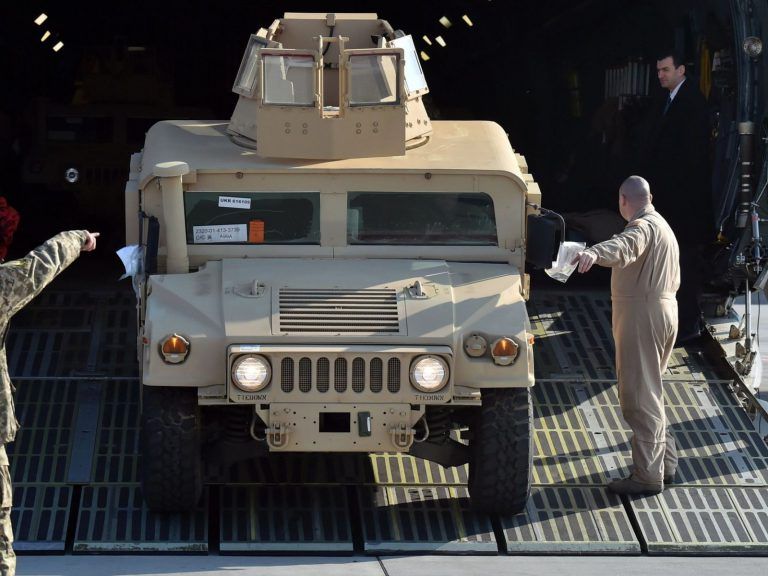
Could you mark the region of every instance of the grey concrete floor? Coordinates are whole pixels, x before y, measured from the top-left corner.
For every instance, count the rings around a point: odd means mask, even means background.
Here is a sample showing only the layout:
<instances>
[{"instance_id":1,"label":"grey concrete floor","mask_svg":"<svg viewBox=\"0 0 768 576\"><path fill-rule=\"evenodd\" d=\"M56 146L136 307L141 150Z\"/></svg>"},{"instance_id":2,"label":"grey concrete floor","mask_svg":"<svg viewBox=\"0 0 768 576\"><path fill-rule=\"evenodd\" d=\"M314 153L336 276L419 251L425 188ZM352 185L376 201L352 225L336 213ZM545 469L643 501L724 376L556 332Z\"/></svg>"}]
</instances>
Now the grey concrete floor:
<instances>
[{"instance_id":1,"label":"grey concrete floor","mask_svg":"<svg viewBox=\"0 0 768 576\"><path fill-rule=\"evenodd\" d=\"M24 556L19 558L17 576L295 576L486 576L490 574L522 576L593 576L600 573L639 576L673 574L677 576L721 576L725 574L744 576L765 576L768 572L768 558L720 557L675 557L523 556L466 557L448 556L367 557L340 558L336 557L192 556Z\"/></svg>"}]
</instances>

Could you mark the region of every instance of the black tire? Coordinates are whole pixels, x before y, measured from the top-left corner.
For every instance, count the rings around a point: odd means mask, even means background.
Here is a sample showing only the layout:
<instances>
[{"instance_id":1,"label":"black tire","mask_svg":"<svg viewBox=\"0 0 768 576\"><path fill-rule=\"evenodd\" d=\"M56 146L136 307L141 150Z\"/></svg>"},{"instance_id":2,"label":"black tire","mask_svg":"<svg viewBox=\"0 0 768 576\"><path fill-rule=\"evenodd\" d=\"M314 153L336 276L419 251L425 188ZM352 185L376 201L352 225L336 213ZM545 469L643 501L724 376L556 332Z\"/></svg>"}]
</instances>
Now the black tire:
<instances>
[{"instance_id":1,"label":"black tire","mask_svg":"<svg viewBox=\"0 0 768 576\"><path fill-rule=\"evenodd\" d=\"M149 508L156 511L183 511L195 508L202 492L202 475L200 419L196 388L168 388L146 386L143 391L143 405L140 436L141 456L141 483L144 500Z\"/></svg>"},{"instance_id":2,"label":"black tire","mask_svg":"<svg viewBox=\"0 0 768 576\"><path fill-rule=\"evenodd\" d=\"M532 468L532 411L530 388L509 388L505 389L483 389L481 409L471 428L469 475L468 488L473 508L485 512L494 512L502 514L514 514L523 510L530 492Z\"/></svg>"}]
</instances>

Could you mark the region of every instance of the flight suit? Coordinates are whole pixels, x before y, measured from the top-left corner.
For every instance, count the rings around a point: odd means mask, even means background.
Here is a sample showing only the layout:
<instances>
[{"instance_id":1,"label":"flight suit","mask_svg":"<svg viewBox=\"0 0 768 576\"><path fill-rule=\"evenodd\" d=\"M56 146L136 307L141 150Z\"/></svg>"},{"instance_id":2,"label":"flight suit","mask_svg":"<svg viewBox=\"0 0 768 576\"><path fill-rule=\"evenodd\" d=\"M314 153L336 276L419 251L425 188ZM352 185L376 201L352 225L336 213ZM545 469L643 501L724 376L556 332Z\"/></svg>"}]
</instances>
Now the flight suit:
<instances>
[{"instance_id":1,"label":"flight suit","mask_svg":"<svg viewBox=\"0 0 768 576\"><path fill-rule=\"evenodd\" d=\"M87 239L86 231L69 231L58 234L22 258L0 264L0 359L0 576L7 576L15 574L16 561L12 546L13 540L11 521L12 490L9 466L5 445L14 440L19 425L14 413L13 388L9 376L5 348L5 338L11 317L19 311L62 271L78 257Z\"/></svg>"},{"instance_id":2,"label":"flight suit","mask_svg":"<svg viewBox=\"0 0 768 576\"><path fill-rule=\"evenodd\" d=\"M676 292L680 284L679 247L673 232L662 216L649 204L634 215L622 232L611 239L586 249L597 257L596 264L611 268L612 327L615 344L619 396L622 413L632 432L633 479L643 483L661 484L663 477L674 475L677 464L677 454L674 440L668 431L663 400L662 377L673 349L678 329Z\"/></svg>"}]
</instances>

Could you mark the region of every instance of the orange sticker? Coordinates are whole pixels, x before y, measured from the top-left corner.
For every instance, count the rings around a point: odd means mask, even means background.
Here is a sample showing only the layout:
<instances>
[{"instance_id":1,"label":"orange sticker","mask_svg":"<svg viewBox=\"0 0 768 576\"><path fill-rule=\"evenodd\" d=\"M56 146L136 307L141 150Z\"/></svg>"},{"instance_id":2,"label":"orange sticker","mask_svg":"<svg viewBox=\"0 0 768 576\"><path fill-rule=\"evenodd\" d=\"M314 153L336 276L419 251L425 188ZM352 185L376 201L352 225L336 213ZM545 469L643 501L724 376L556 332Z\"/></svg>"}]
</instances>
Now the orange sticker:
<instances>
[{"instance_id":1,"label":"orange sticker","mask_svg":"<svg viewBox=\"0 0 768 576\"><path fill-rule=\"evenodd\" d=\"M264 243L264 222L261 220L250 220L248 227L248 243Z\"/></svg>"}]
</instances>

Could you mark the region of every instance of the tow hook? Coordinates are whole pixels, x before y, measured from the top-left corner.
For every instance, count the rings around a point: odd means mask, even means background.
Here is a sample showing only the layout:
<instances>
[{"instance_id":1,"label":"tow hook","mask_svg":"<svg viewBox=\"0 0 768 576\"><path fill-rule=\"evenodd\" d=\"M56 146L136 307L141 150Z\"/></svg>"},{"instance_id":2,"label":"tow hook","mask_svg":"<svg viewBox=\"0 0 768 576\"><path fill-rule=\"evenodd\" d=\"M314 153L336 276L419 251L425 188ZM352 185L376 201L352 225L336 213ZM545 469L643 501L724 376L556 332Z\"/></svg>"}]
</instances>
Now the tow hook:
<instances>
[{"instance_id":1,"label":"tow hook","mask_svg":"<svg viewBox=\"0 0 768 576\"><path fill-rule=\"evenodd\" d=\"M285 447L288 443L289 429L289 425L285 423L275 422L270 424L267 434L267 442L270 447L274 449L280 449Z\"/></svg>"},{"instance_id":2,"label":"tow hook","mask_svg":"<svg viewBox=\"0 0 768 576\"><path fill-rule=\"evenodd\" d=\"M412 444L414 440L414 431L404 423L400 423L399 425L390 428L390 432L393 444L397 447L404 450L409 448Z\"/></svg>"}]
</instances>

